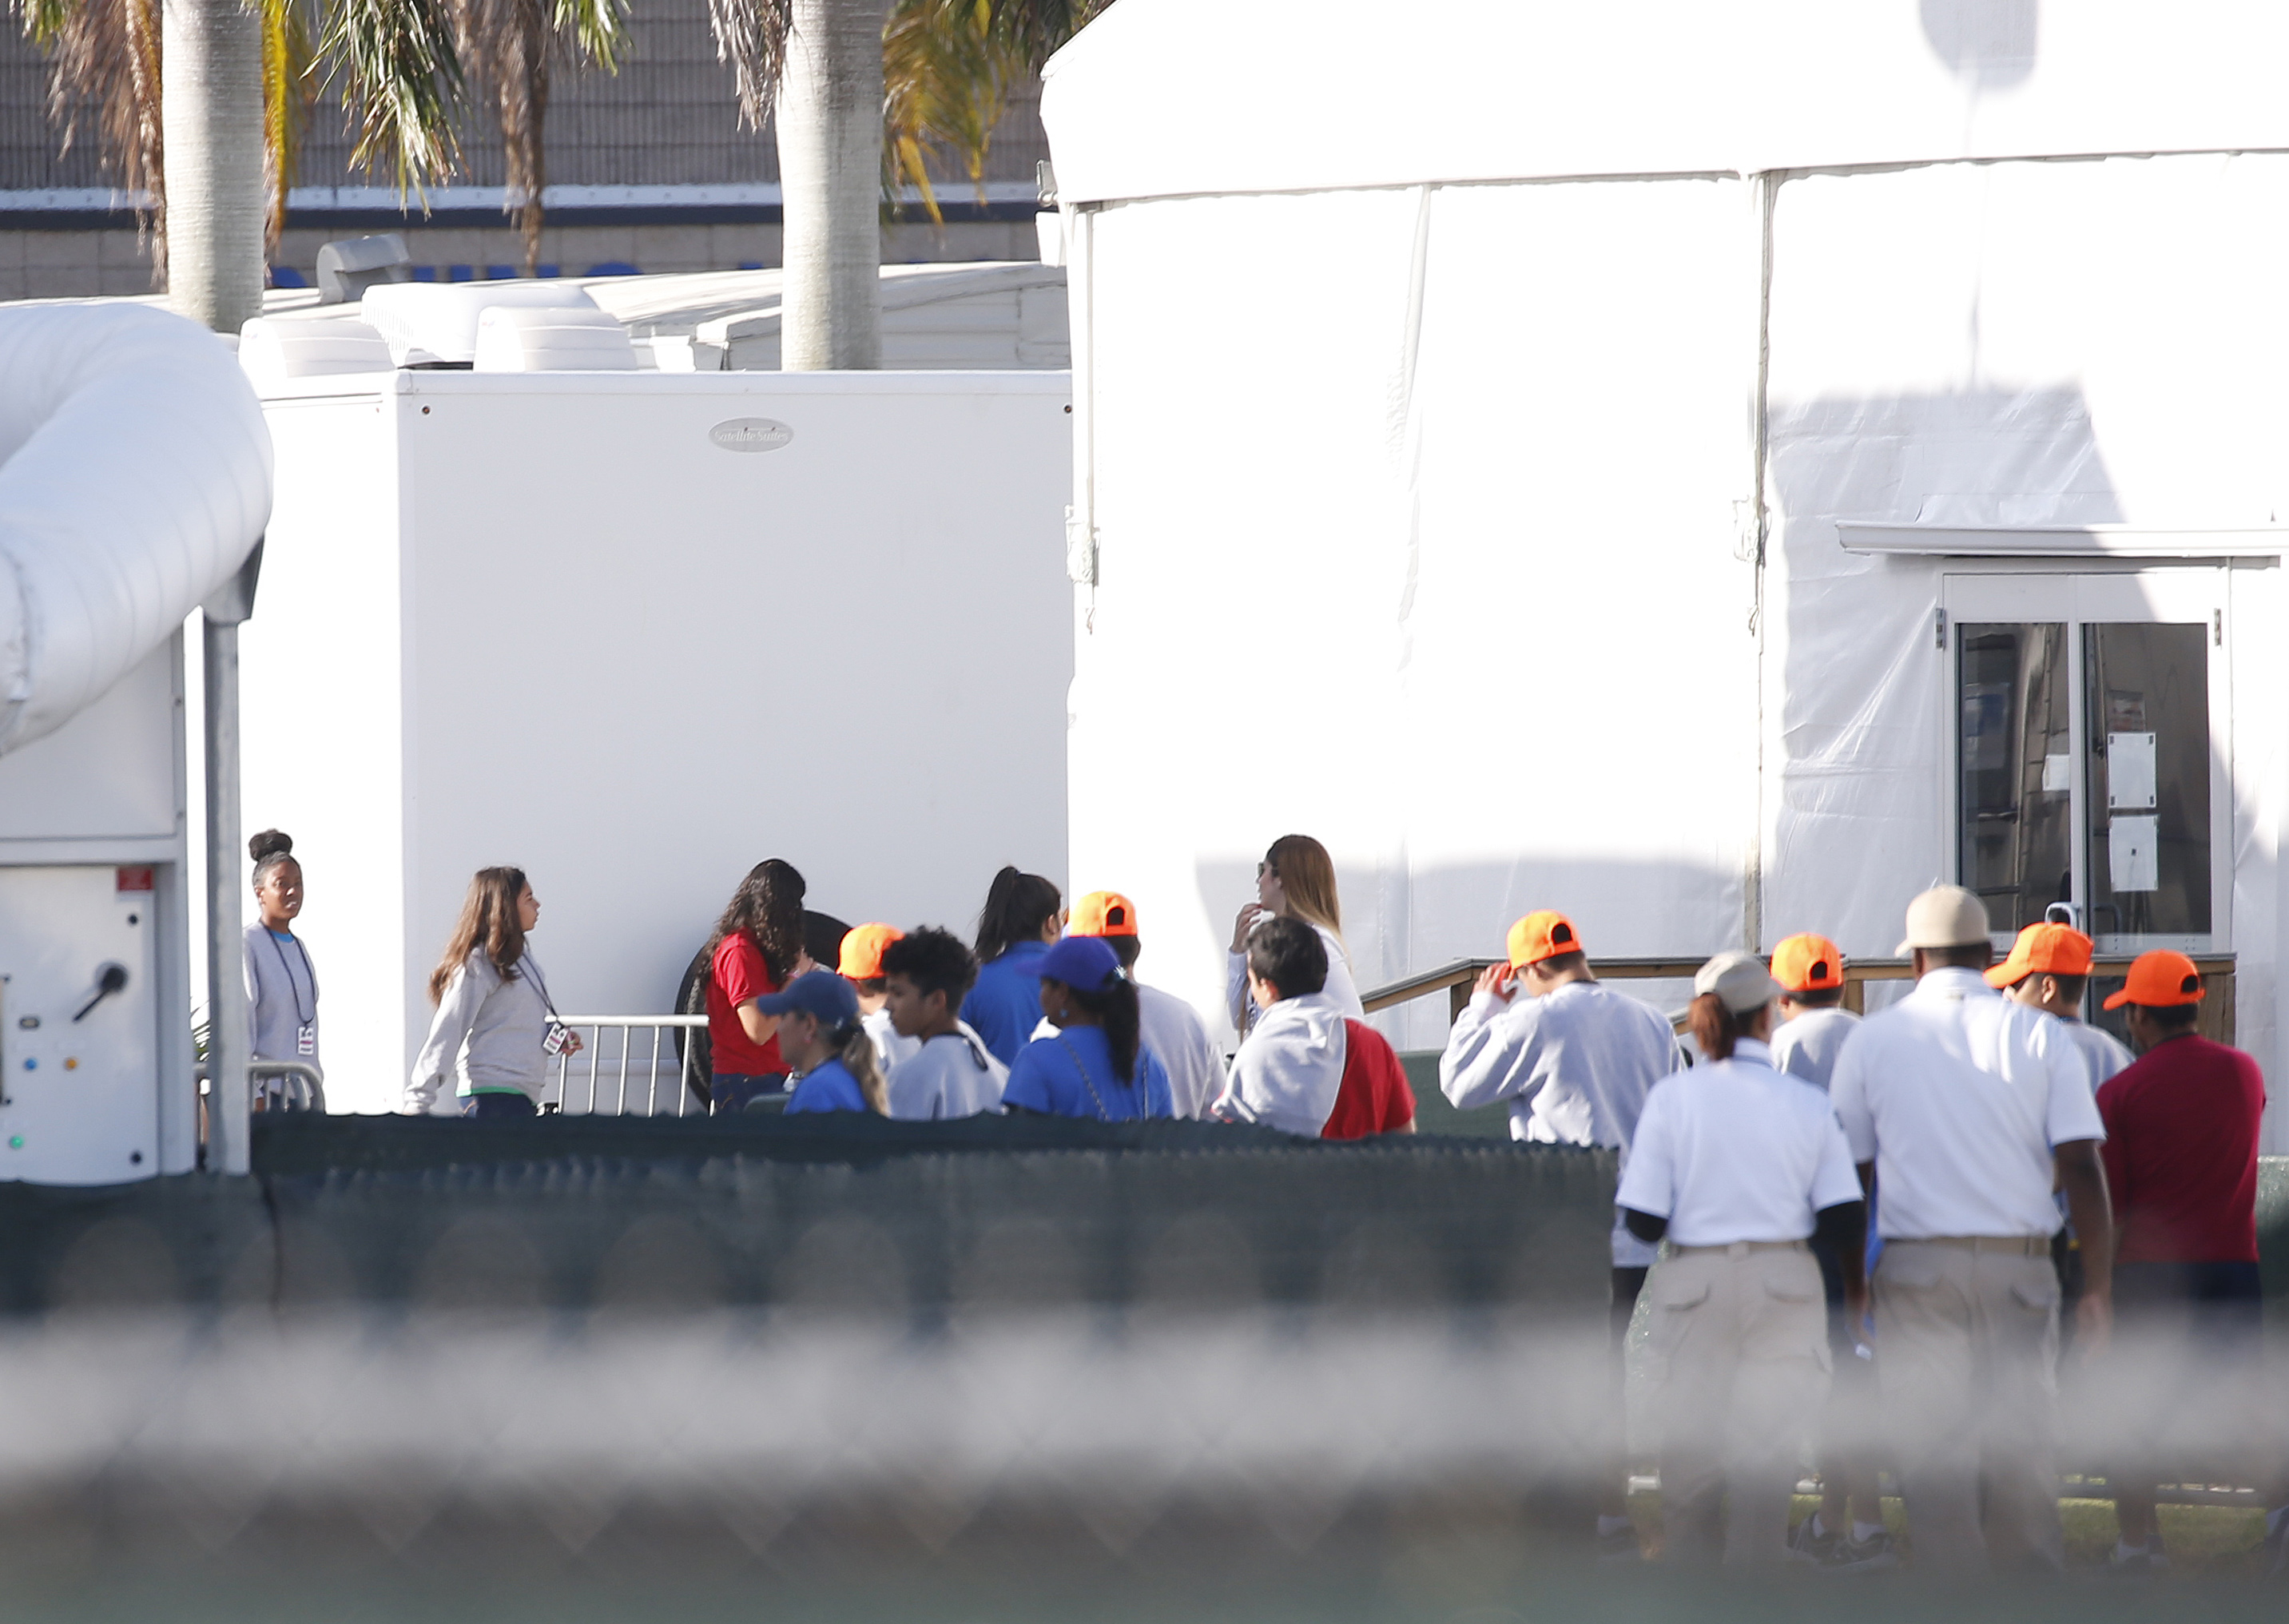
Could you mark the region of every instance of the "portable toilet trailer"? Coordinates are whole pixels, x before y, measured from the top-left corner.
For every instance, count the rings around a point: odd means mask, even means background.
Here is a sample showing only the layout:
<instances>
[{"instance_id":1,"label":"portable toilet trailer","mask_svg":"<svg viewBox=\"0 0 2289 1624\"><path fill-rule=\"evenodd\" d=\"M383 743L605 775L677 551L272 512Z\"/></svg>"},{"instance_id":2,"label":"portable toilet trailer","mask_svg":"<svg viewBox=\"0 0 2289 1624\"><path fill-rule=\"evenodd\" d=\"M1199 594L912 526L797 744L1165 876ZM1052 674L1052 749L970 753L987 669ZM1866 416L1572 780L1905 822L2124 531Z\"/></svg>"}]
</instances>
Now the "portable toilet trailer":
<instances>
[{"instance_id":1,"label":"portable toilet trailer","mask_svg":"<svg viewBox=\"0 0 2289 1624\"><path fill-rule=\"evenodd\" d=\"M196 1166L199 1128L189 980L183 621L203 601L231 587L259 537L270 499L270 443L254 396L223 345L193 322L140 305L63 305L0 309L0 1179L82 1186L130 1181Z\"/></svg>"}]
</instances>

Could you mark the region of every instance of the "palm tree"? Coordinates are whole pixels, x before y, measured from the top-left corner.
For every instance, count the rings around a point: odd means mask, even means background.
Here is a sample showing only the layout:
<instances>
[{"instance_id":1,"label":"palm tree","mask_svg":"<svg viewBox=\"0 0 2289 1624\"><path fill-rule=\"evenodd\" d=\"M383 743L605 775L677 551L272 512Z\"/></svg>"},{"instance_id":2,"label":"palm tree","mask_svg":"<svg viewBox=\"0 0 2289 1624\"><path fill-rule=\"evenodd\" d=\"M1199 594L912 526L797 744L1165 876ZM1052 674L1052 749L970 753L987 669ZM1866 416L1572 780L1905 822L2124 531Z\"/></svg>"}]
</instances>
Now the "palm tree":
<instances>
[{"instance_id":1,"label":"palm tree","mask_svg":"<svg viewBox=\"0 0 2289 1624\"><path fill-rule=\"evenodd\" d=\"M234 332L260 312L264 256L264 144L263 61L259 14L236 0L167 0L161 5L163 77L161 101L164 153L173 169L164 228L170 304L179 312L222 332Z\"/></svg>"},{"instance_id":2,"label":"palm tree","mask_svg":"<svg viewBox=\"0 0 2289 1624\"><path fill-rule=\"evenodd\" d=\"M885 28L883 0L709 0L720 55L733 66L741 122L758 131L771 118L775 100L784 220L782 365L788 370L874 367L880 362L878 194L889 149L894 175L921 171L920 136L928 134L975 158L975 179L1011 78L1034 71L1108 0L899 0ZM885 52L898 72L884 91Z\"/></svg>"},{"instance_id":3,"label":"palm tree","mask_svg":"<svg viewBox=\"0 0 2289 1624\"><path fill-rule=\"evenodd\" d=\"M138 206L139 228L153 244L155 274L183 312L228 332L259 312L263 263L275 252L299 142L321 76L338 81L360 131L356 163L393 168L402 193L446 180L461 163L453 124L472 87L490 100L503 131L509 203L521 223L528 275L538 268L545 173L542 136L553 68L569 63L614 68L626 36L624 0L335 0L315 49L311 0L12 0L27 32L51 52L50 109L73 143L80 106L92 105L95 134L108 163Z\"/></svg>"}]
</instances>

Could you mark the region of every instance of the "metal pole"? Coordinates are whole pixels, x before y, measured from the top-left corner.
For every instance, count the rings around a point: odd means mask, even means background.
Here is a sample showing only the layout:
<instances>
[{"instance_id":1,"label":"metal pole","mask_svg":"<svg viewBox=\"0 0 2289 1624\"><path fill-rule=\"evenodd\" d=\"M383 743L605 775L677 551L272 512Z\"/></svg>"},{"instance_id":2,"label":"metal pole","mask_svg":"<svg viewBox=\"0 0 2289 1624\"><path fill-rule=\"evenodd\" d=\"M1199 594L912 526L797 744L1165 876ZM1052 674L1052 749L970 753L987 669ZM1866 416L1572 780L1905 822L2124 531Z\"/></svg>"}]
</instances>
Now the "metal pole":
<instances>
[{"instance_id":1,"label":"metal pole","mask_svg":"<svg viewBox=\"0 0 2289 1624\"><path fill-rule=\"evenodd\" d=\"M204 720L208 935L208 1169L241 1175L251 1170L249 1067L239 857L241 825L238 625L203 614Z\"/></svg>"}]
</instances>

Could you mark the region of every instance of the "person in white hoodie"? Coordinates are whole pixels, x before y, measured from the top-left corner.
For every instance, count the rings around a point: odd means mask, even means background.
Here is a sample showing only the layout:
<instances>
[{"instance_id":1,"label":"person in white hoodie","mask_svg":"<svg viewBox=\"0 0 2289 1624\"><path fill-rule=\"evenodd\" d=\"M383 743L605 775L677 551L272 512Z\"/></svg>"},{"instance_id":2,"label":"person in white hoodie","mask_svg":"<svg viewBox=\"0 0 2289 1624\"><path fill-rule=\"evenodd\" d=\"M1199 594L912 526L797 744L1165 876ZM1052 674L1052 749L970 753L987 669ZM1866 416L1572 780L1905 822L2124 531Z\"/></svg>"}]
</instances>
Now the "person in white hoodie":
<instances>
[{"instance_id":1,"label":"person in white hoodie","mask_svg":"<svg viewBox=\"0 0 2289 1624\"><path fill-rule=\"evenodd\" d=\"M1682 1067L1685 1060L1668 1020L1652 1007L1598 983L1574 925L1564 914L1543 909L1519 919L1509 932L1507 961L1487 969L1451 1030L1440 1067L1441 1089L1458 1111L1509 1102L1511 1137L1517 1141L1618 1150L1625 1175L1631 1142L1647 1096L1658 1080ZM1621 1358L1635 1303L1658 1250L1626 1230L1617 1213L1611 1238L1610 1330L1614 1349L1613 1464L1601 1488L1598 1528L1601 1560L1634 1561L1642 1554L1627 1512L1625 1474L1621 1459Z\"/></svg>"},{"instance_id":2,"label":"person in white hoodie","mask_svg":"<svg viewBox=\"0 0 2289 1624\"><path fill-rule=\"evenodd\" d=\"M1341 934L1340 906L1331 858L1322 844L1310 836L1292 834L1275 840L1256 869L1257 900L1240 909L1228 956L1226 1003L1236 1030L1244 1038L1255 1019L1256 1007L1250 1000L1247 947L1253 928L1264 919L1273 916L1300 920L1319 934L1328 964L1324 993L1335 1000L1342 1015L1364 1020L1365 1012L1352 974Z\"/></svg>"},{"instance_id":3,"label":"person in white hoodie","mask_svg":"<svg viewBox=\"0 0 2289 1624\"><path fill-rule=\"evenodd\" d=\"M1261 1013L1233 1059L1224 1090L1207 1114L1220 1121L1258 1125L1307 1137L1319 1138L1337 1102L1347 1055L1346 1011L1326 990L1330 963L1320 934L1301 920L1274 916L1256 922L1247 939L1248 989Z\"/></svg>"},{"instance_id":4,"label":"person in white hoodie","mask_svg":"<svg viewBox=\"0 0 2289 1624\"><path fill-rule=\"evenodd\" d=\"M454 933L429 982L429 994L437 1007L429 1034L416 1061L403 1107L410 1114L427 1114L447 1079L454 1079L462 1117L478 1120L534 1118L552 1054L576 1054L582 1046L578 1037L557 1020L540 971L527 947L527 935L537 925L540 905L522 871L505 866L483 869L474 877Z\"/></svg>"},{"instance_id":5,"label":"person in white hoodie","mask_svg":"<svg viewBox=\"0 0 2289 1624\"><path fill-rule=\"evenodd\" d=\"M922 927L886 945L881 957L889 1015L897 1035L918 1041L919 1048L892 1069L886 1085L889 1118L900 1120L953 1119L988 1113L1001 1115L1009 1071L974 1029L960 1019L957 1013L978 974L976 956L959 938L939 927Z\"/></svg>"}]
</instances>

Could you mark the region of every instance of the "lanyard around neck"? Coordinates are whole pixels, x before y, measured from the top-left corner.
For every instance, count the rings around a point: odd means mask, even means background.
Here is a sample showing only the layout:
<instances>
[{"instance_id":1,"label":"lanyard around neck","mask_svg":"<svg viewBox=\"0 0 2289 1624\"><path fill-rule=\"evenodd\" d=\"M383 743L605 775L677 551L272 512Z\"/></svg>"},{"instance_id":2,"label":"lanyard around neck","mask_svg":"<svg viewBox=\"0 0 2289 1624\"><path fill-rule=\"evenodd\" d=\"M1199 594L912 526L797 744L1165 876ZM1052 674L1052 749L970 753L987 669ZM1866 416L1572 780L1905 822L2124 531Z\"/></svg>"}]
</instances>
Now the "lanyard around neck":
<instances>
[{"instance_id":1,"label":"lanyard around neck","mask_svg":"<svg viewBox=\"0 0 2289 1624\"><path fill-rule=\"evenodd\" d=\"M311 1010L304 1015L301 1007L301 988L296 982L290 964L280 943L278 935L265 927L265 933L271 942L289 985L299 1024L307 1026L315 1020L315 975L305 946L289 932L288 939L294 941L310 986Z\"/></svg>"}]
</instances>

